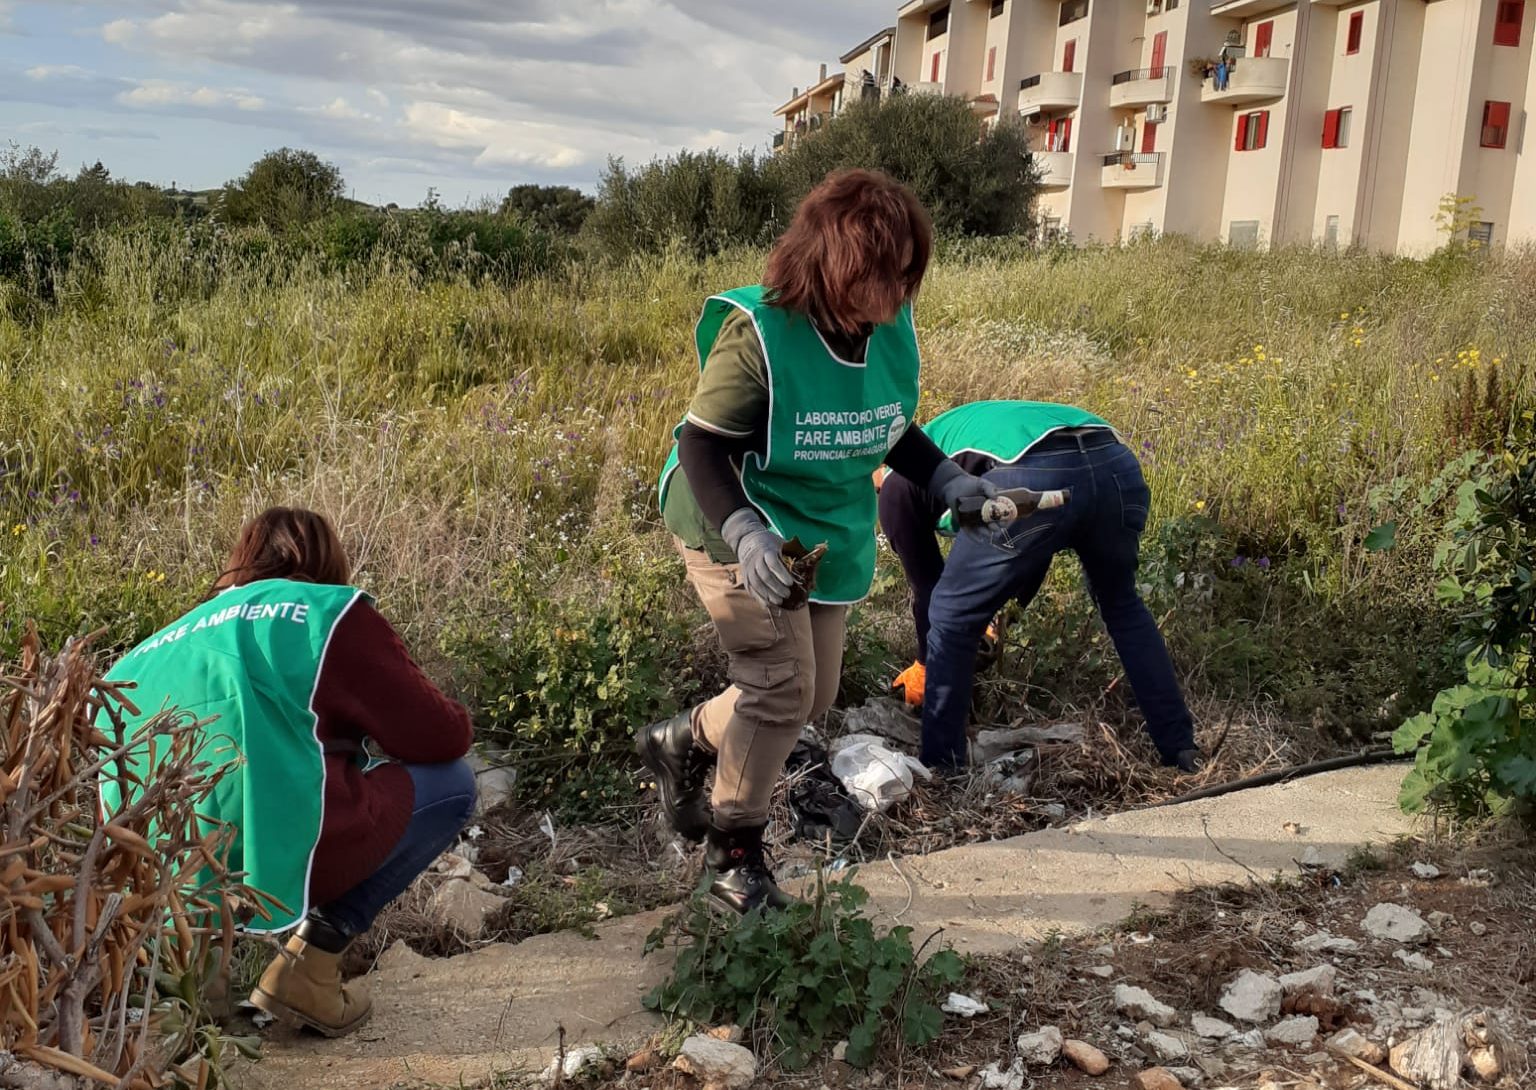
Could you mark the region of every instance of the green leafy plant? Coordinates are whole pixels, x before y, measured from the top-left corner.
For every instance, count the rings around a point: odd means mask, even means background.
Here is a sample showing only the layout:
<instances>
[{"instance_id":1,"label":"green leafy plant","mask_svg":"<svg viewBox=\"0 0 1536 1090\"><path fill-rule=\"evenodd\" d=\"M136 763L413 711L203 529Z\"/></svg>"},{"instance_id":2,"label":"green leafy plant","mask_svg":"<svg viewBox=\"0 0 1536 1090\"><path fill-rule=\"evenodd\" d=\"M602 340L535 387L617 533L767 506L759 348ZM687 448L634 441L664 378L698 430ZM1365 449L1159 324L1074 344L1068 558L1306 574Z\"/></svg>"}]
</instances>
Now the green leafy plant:
<instances>
[{"instance_id":1,"label":"green leafy plant","mask_svg":"<svg viewBox=\"0 0 1536 1090\"><path fill-rule=\"evenodd\" d=\"M802 1069L827 1043L847 1039L847 1061L858 1068L871 1064L885 1028L900 1032L903 1043L919 1048L936 1039L943 1021L935 999L962 979L965 964L947 948L921 962L908 927L896 927L882 935L860 912L869 896L850 876L829 884L819 875L813 896L781 912L755 911L740 919L726 919L710 907L701 890L684 911L650 935L648 953L679 935L685 939L671 977L646 997L646 1005L673 1018L702 1023L734 1022L746 1029L768 1033L784 1067Z\"/></svg>"},{"instance_id":2,"label":"green leafy plant","mask_svg":"<svg viewBox=\"0 0 1536 1090\"><path fill-rule=\"evenodd\" d=\"M1466 682L1441 691L1428 711L1405 722L1392 739L1399 753L1415 753L1415 767L1403 786L1400 801L1410 811L1436 804L1467 816L1525 810L1536 797L1536 705L1536 659L1533 655L1533 627L1536 621L1536 453L1527 444L1491 459L1461 487L1448 534L1436 552L1436 564L1445 575L1437 587L1439 598L1456 610L1459 633L1458 651L1466 656Z\"/></svg>"}]
</instances>

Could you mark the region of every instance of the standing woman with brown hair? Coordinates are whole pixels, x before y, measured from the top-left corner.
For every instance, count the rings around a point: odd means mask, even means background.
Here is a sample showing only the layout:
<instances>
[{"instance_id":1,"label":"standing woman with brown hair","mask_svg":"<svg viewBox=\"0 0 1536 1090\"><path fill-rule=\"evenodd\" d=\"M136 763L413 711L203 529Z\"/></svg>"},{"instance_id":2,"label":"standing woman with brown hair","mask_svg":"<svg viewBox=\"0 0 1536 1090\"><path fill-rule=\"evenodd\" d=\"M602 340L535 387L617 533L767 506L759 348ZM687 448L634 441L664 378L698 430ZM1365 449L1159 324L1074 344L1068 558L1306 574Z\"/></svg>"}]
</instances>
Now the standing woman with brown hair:
<instances>
[{"instance_id":1,"label":"standing woman with brown hair","mask_svg":"<svg viewBox=\"0 0 1536 1090\"><path fill-rule=\"evenodd\" d=\"M214 765L236 762L201 809L203 817L235 829L230 868L280 903L269 918L246 923L252 932L297 932L267 969L250 1001L284 1021L337 1037L358 1027L370 1013L370 999L358 983L342 984L339 960L351 941L455 840L474 809L474 775L464 759L472 739L468 713L428 681L365 592L353 587L347 553L327 519L309 510L273 507L247 523L209 599L125 655L107 676L113 682L132 682L137 712L125 718L126 737L140 739L121 767L107 767L102 782L102 807L109 816L121 803L122 787L153 773L153 736L137 733L166 708L203 720L203 754ZM389 759L366 768L364 740Z\"/></svg>"},{"instance_id":2,"label":"standing woman with brown hair","mask_svg":"<svg viewBox=\"0 0 1536 1090\"><path fill-rule=\"evenodd\" d=\"M848 607L868 595L876 565L876 498L870 474L885 463L950 504L996 490L949 460L912 424L919 395L919 356L911 307L931 258L932 230L928 214L909 190L882 173L854 170L831 175L807 196L769 258L764 283L709 298L695 332L702 376L661 479L661 509L729 659L730 688L709 701L641 732L636 749L657 778L664 813L675 829L690 840L706 839L713 897L737 911L787 904L766 863L762 844L772 792L803 726L828 711L838 690ZM806 603L791 596L797 587L781 550L796 537L806 548L828 545ZM709 767L716 766L712 814L702 795Z\"/></svg>"}]
</instances>

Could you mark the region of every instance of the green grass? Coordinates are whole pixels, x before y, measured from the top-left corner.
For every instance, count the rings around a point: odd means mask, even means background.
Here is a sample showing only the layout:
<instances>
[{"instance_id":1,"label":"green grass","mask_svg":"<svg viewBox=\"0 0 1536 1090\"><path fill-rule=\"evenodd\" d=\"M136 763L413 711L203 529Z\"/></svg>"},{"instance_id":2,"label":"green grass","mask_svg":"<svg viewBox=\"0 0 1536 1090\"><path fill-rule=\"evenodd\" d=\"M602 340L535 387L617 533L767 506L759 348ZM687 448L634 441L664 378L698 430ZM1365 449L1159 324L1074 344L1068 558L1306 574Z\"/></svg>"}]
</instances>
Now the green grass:
<instances>
[{"instance_id":1,"label":"green grass","mask_svg":"<svg viewBox=\"0 0 1536 1090\"><path fill-rule=\"evenodd\" d=\"M51 640L101 627L114 648L143 637L205 592L242 518L269 503L309 503L338 521L366 584L430 665L507 738L518 733L505 711L534 706L540 722L579 720L585 739L621 737L637 717L690 698L713 678L710 644L656 514L651 485L695 380L691 327L705 294L758 279L764 255L744 252L701 263L675 256L610 267L580 265L506 289L466 281L428 281L387 261L342 275L229 248L157 245L128 237L95 239L100 271L63 280L59 303L28 322L0 317L0 655L13 651L25 619L36 619ZM1025 254L997 244L947 247L917 306L925 359L923 417L980 396L1072 401L1110 418L1144 459L1156 507L1143 563L1147 591L1196 695L1265 704L1348 735L1376 729L1442 680L1446 662L1428 562L1442 507L1434 484L1457 455L1502 433L1502 418L1524 410L1536 323L1536 254L1420 261L1303 251L1240 253L1169 240L1123 248ZM1118 671L1067 566L1061 565L1026 624L1027 642L1009 659L1003 704L1047 708L1092 700ZM563 639L592 640L617 610L645 609L647 645L622 650L618 695L597 675L539 692L504 651L538 625L531 655L555 662ZM903 588L888 556L873 600L855 616L845 696L858 697L911 652ZM1397 549L1373 554L1361 546L1370 528L1391 518L1400 521ZM548 733L556 749L580 738Z\"/></svg>"}]
</instances>

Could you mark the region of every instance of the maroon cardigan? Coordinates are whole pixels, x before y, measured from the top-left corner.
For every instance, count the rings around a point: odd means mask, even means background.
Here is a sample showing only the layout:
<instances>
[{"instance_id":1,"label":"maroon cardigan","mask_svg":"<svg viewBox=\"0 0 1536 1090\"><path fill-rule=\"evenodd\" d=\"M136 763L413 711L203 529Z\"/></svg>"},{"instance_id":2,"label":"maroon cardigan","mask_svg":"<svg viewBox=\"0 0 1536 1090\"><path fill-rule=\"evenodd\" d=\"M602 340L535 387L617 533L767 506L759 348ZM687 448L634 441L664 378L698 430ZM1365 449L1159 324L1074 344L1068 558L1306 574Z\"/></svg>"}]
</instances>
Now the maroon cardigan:
<instances>
[{"instance_id":1,"label":"maroon cardigan","mask_svg":"<svg viewBox=\"0 0 1536 1090\"><path fill-rule=\"evenodd\" d=\"M310 879L310 902L320 906L349 891L377 870L400 840L413 814L414 788L405 764L445 763L467 755L473 736L467 709L441 692L412 660L395 630L372 605L361 599L349 608L334 630L320 670L313 701L317 719L317 735L326 749L323 823ZM356 760L364 738L371 739L375 748L398 763L384 764L365 775Z\"/></svg>"}]
</instances>

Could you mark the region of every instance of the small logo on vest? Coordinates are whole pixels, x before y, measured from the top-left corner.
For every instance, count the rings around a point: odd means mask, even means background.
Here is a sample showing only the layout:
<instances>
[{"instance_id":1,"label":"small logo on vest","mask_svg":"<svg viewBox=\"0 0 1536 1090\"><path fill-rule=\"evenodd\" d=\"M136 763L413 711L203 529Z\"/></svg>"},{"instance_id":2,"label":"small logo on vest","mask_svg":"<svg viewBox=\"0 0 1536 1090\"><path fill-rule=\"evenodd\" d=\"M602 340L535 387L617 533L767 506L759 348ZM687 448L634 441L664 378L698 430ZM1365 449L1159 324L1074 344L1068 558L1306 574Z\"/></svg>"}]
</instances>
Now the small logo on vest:
<instances>
[{"instance_id":1,"label":"small logo on vest","mask_svg":"<svg viewBox=\"0 0 1536 1090\"><path fill-rule=\"evenodd\" d=\"M887 450L893 449L907 428L908 422L904 415L899 412L888 424L887 441Z\"/></svg>"}]
</instances>

